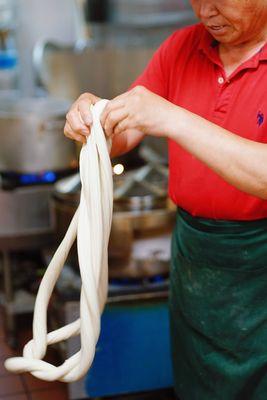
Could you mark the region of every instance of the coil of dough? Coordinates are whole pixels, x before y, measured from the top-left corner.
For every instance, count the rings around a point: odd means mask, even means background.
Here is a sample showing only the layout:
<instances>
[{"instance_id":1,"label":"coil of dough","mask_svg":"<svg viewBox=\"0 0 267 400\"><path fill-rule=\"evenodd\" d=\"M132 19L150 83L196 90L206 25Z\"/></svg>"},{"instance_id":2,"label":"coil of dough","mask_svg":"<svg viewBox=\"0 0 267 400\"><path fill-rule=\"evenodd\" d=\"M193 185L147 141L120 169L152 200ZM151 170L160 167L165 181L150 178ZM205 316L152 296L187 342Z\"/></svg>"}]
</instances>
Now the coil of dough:
<instances>
[{"instance_id":1,"label":"coil of dough","mask_svg":"<svg viewBox=\"0 0 267 400\"><path fill-rule=\"evenodd\" d=\"M80 153L80 175L82 187L79 206L72 220L64 238L54 255L45 273L39 288L34 309L33 326L33 338L24 347L22 357L15 357L5 360L5 366L7 370L18 373L27 372L40 379L51 381L73 382L84 376L92 364L95 352L95 348L100 332L100 318L107 298L108 282L108 244L112 220L113 202L113 192L112 169L109 155L111 143L107 142L100 122L100 116L108 100L102 100L91 107L93 122L90 134ZM80 318L70 324L48 333L47 328L47 309L50 296L77 235L78 257L82 282L80 300ZM47 346L80 334L81 346L80 350L59 366L55 366L43 360L47 350Z\"/></svg>"}]
</instances>

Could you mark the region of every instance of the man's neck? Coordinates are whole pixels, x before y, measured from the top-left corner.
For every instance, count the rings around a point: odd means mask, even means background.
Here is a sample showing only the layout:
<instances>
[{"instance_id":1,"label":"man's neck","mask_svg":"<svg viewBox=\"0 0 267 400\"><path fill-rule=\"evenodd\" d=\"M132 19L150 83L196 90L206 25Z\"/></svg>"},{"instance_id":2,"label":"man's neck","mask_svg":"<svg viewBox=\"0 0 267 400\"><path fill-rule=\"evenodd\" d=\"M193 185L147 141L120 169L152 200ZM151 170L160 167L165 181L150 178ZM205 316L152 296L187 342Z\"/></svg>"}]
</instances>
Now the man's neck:
<instances>
[{"instance_id":1,"label":"man's neck","mask_svg":"<svg viewBox=\"0 0 267 400\"><path fill-rule=\"evenodd\" d=\"M219 44L219 51L220 57L224 66L225 70L227 76L230 76L235 69L255 55L267 42L267 34L250 41L241 44L235 45Z\"/></svg>"}]
</instances>

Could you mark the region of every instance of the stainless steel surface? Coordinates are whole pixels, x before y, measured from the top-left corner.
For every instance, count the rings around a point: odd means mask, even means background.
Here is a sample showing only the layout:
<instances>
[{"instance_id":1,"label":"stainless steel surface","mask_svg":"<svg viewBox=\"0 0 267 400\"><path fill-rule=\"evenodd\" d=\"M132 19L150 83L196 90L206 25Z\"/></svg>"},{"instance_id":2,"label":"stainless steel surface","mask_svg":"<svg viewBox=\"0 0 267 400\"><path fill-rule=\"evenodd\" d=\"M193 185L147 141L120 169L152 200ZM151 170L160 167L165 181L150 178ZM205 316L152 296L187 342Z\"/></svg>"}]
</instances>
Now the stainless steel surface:
<instances>
[{"instance_id":1,"label":"stainless steel surface","mask_svg":"<svg viewBox=\"0 0 267 400\"><path fill-rule=\"evenodd\" d=\"M47 89L49 93L60 97L74 99L82 92L89 91L105 98L111 98L125 91L134 80L143 70L156 49L174 30L196 21L188 0L114 0L104 1L107 9L105 22L97 22L90 20L90 10L88 14L88 23L85 22L84 14L85 0L76 0L76 10L75 15L76 25L80 27L79 39L75 45L68 46L45 40L38 42L35 47L33 60L37 79ZM88 8L92 7L95 15L95 7L99 7L96 0L87 0Z\"/></svg>"},{"instance_id":2,"label":"stainless steel surface","mask_svg":"<svg viewBox=\"0 0 267 400\"><path fill-rule=\"evenodd\" d=\"M2 292L0 292L0 304L3 308L5 315L4 325L7 343L13 348L17 348L18 331L19 327L16 320L16 315L21 314L32 313L34 309L35 295L29 293L21 287L17 291L15 288L16 275L13 267L17 267L19 256L14 257L13 251L39 249L44 246L51 244L51 236L40 235L38 236L34 235L24 236L26 235L15 238L5 238L3 242L0 237L0 268L1 266L0 270L3 281ZM38 265L38 269L42 266Z\"/></svg>"},{"instance_id":3,"label":"stainless steel surface","mask_svg":"<svg viewBox=\"0 0 267 400\"><path fill-rule=\"evenodd\" d=\"M124 212L123 211L114 213L113 219L113 223L116 230L116 224L119 228L123 224L125 219L128 219L131 225L131 229L134 231L138 231L139 233L148 231L149 232L153 230L158 231L170 230L173 224L175 211L172 205L166 201L165 207L163 208L147 210L142 211Z\"/></svg>"},{"instance_id":4,"label":"stainless steel surface","mask_svg":"<svg viewBox=\"0 0 267 400\"><path fill-rule=\"evenodd\" d=\"M50 98L26 98L10 99L0 97L0 171L31 173L35 173L47 170L59 171L73 167L77 164L75 144L64 137L63 132L66 112L70 103Z\"/></svg>"},{"instance_id":5,"label":"stainless steel surface","mask_svg":"<svg viewBox=\"0 0 267 400\"><path fill-rule=\"evenodd\" d=\"M120 176L116 177L114 184L115 188L114 193L114 210L119 212L124 211L128 212L132 211L136 212L141 211L150 211L156 209L165 209L167 206L167 196L168 174L168 170L165 166L149 164L140 168L136 171L129 172Z\"/></svg>"},{"instance_id":6,"label":"stainless steel surface","mask_svg":"<svg viewBox=\"0 0 267 400\"><path fill-rule=\"evenodd\" d=\"M127 89L140 72L144 69L155 49L143 46L137 47L127 47L121 48L114 46L91 43L81 51L77 51L76 46L63 46L44 41L39 43L35 46L34 55L34 62L36 75L41 83L51 95L63 98L71 99L75 99L83 92L88 91L95 93L104 98L111 98ZM125 34L121 36L125 39Z\"/></svg>"},{"instance_id":7,"label":"stainless steel surface","mask_svg":"<svg viewBox=\"0 0 267 400\"><path fill-rule=\"evenodd\" d=\"M108 17L113 23L140 26L140 25L145 27L171 25L177 26L178 23L194 19L193 13L189 1L185 0L151 0L147 1L141 0L109 0L108 13Z\"/></svg>"},{"instance_id":8,"label":"stainless steel surface","mask_svg":"<svg viewBox=\"0 0 267 400\"><path fill-rule=\"evenodd\" d=\"M160 234L150 234L150 237L138 239L135 235L130 243L130 253L128 258L122 258L120 253L115 255L113 251L113 246L111 246L112 252L111 256L109 259L109 277L121 279L124 278L138 279L143 278L147 278L160 275L165 276L169 275L170 254L171 234L166 230L165 234L161 232ZM118 234L117 231L115 237L118 238ZM123 239L121 235L121 244ZM122 255L124 251L122 248Z\"/></svg>"},{"instance_id":9,"label":"stainless steel surface","mask_svg":"<svg viewBox=\"0 0 267 400\"><path fill-rule=\"evenodd\" d=\"M156 242L163 235L170 235L175 219L175 209L167 199L167 185L168 175L166 167L146 165L135 171L131 171L122 176L114 177L114 210L109 245L109 255L110 277L129 277L134 278L159 274L168 274L170 254L167 258L162 259L160 250L154 247L145 257L141 257L135 250L138 240L144 239L142 245L147 246L145 239L150 238ZM55 185L55 192L53 198L53 204L55 215L57 238L58 242L62 239L73 215L79 203L80 193L80 186L76 176L58 181ZM76 248L72 249L71 255L73 262L77 257ZM167 248L171 245L168 241Z\"/></svg>"},{"instance_id":10,"label":"stainless steel surface","mask_svg":"<svg viewBox=\"0 0 267 400\"><path fill-rule=\"evenodd\" d=\"M45 186L21 187L10 191L0 190L0 207L2 211L0 215L0 250L1 248L1 244L4 240L10 244L10 248L12 248L12 238L28 236L30 235L34 236L52 234L54 226L53 215L51 212L50 203L50 197L53 190L53 185L43 185Z\"/></svg>"},{"instance_id":11,"label":"stainless steel surface","mask_svg":"<svg viewBox=\"0 0 267 400\"><path fill-rule=\"evenodd\" d=\"M170 234L175 220L175 211L170 206L169 208L135 213L129 212L114 212L113 217L109 245L109 253L110 277L120 276L121 277L126 276L130 277L151 276L157 274L166 274L169 270L169 262L163 260L156 254L145 260L131 256L136 238L147 237L158 239L159 235ZM56 241L60 243L72 218L77 207L76 202L70 202L68 198L64 200L54 197L53 202L56 223ZM69 257L73 262L77 262L76 246L73 247Z\"/></svg>"},{"instance_id":12,"label":"stainless steel surface","mask_svg":"<svg viewBox=\"0 0 267 400\"><path fill-rule=\"evenodd\" d=\"M53 215L50 206L50 197L53 190L53 185L47 185L45 186L22 187L11 190L0 190L0 207L2 211L0 215L0 255L3 261L3 294L0 299L0 302L4 307L6 318L6 326L7 340L12 347L16 347L16 339L17 329L15 321L15 316L19 313L24 313L33 311L33 302L29 303L28 298L24 301L25 297L18 296L14 293L13 280L14 282L12 268L15 259L11 257L13 252L27 250L40 249L51 244L54 239L53 233L54 227Z\"/></svg>"}]
</instances>

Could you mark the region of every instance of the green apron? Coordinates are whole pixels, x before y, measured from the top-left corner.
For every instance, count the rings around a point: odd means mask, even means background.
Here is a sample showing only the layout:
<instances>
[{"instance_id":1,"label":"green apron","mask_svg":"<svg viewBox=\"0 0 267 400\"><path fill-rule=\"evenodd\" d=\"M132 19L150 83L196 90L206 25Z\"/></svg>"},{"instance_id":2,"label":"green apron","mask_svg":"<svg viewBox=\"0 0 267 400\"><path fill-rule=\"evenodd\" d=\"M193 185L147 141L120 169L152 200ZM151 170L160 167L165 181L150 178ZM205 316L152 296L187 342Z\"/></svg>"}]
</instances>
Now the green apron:
<instances>
[{"instance_id":1,"label":"green apron","mask_svg":"<svg viewBox=\"0 0 267 400\"><path fill-rule=\"evenodd\" d=\"M172 256L170 302L171 338L175 388L178 397L182 400L267 400L267 219L256 221L220 221L193 217L182 209L177 212L177 220L172 239Z\"/></svg>"}]
</instances>

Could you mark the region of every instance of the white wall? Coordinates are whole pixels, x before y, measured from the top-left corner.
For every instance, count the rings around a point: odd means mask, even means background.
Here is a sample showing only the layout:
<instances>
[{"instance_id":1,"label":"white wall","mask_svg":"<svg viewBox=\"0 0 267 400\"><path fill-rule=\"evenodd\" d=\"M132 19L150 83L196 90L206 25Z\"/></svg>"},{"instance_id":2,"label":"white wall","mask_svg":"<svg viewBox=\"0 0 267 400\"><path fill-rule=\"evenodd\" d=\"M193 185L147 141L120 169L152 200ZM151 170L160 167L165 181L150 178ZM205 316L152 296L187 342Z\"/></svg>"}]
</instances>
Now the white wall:
<instances>
[{"instance_id":1,"label":"white wall","mask_svg":"<svg viewBox=\"0 0 267 400\"><path fill-rule=\"evenodd\" d=\"M65 43L73 43L76 37L74 17L73 0L18 0L18 45L20 58L21 72L21 89L25 95L32 95L34 91L33 73L32 64L32 51L35 43L40 39L53 39Z\"/></svg>"}]
</instances>

